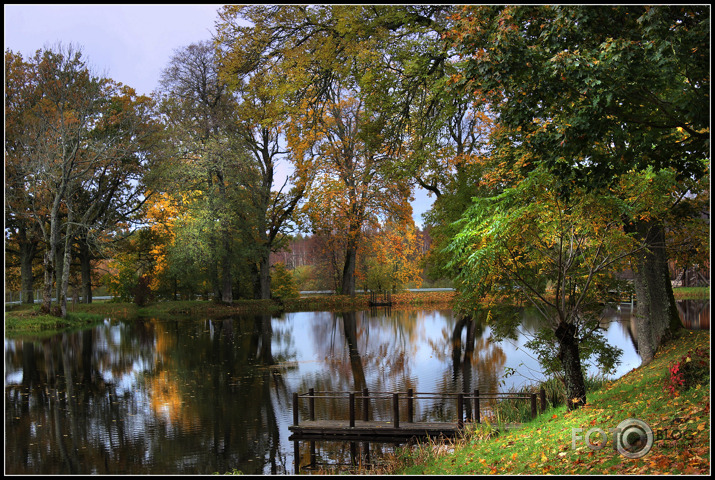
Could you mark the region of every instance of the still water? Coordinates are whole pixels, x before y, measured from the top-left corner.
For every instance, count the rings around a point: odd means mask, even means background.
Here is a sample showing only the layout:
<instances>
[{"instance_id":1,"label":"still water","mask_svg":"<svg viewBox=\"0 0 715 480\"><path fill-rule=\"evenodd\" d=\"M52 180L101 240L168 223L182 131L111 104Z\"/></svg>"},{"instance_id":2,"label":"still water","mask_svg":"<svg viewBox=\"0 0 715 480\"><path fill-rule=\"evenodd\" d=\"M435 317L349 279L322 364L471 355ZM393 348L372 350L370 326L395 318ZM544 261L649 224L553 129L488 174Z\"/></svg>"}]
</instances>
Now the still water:
<instances>
[{"instance_id":1,"label":"still water","mask_svg":"<svg viewBox=\"0 0 715 480\"><path fill-rule=\"evenodd\" d=\"M515 342L490 342L488 325L478 329L474 351L466 357L464 341L455 345L453 335L457 322L450 310L384 311L341 313L317 312L286 313L279 316L240 316L229 319L136 319L132 321L106 321L100 326L78 332L64 333L48 339L5 339L5 474L206 474L239 470L245 474L282 474L294 472L293 444L288 427L292 422L292 393L314 389L344 391L354 390L389 391L453 392L478 390L485 393L502 391L541 379L537 364L522 346L533 326L526 317L523 332ZM608 340L624 351L617 377L640 364L632 332L629 307L609 312L603 324ZM709 302L682 302L680 308L684 323L690 328L709 328ZM345 445L327 447L327 454L338 461L348 455ZM514 368L520 373L504 378L505 368Z\"/></svg>"}]
</instances>

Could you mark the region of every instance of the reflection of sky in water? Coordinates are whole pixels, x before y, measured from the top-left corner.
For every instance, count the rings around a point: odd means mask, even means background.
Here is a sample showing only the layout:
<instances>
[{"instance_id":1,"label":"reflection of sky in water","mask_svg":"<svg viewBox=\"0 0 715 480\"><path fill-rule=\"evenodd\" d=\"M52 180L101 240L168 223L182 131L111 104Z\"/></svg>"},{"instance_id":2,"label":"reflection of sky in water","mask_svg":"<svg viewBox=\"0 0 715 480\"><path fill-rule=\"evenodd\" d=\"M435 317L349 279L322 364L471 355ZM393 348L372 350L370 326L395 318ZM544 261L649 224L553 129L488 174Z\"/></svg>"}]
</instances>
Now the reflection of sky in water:
<instances>
[{"instance_id":1,"label":"reflection of sky in water","mask_svg":"<svg viewBox=\"0 0 715 480\"><path fill-rule=\"evenodd\" d=\"M410 337L410 345L394 339L394 332L386 319L371 318L366 315L358 318L358 323L369 322L369 338L358 338L358 349L361 356L373 355L377 344L389 337L393 338L393 347L400 350L404 348L410 367L408 372L418 391L437 391L444 383L445 375L451 375L452 361L450 346L444 335L450 339L455 322L450 311L425 311L415 317L415 331ZM325 360L316 342L314 325L326 322L326 318L332 318L332 314L311 312L285 314L282 319L287 330L291 330L298 368L287 374L297 385L301 379L318 376L325 371ZM503 381L498 390L505 391L542 380L541 369L533 353L522 345L529 340L528 335L520 334L516 341L508 340L492 344L492 348L501 348L506 358L505 364L494 374ZM609 344L617 346L623 350L621 362L612 378L619 377L641 364L639 359L625 326L618 321L618 315L614 314L604 334ZM341 322L339 318L335 327L335 339L337 343L345 342ZM368 385L378 372L369 372L368 361L363 361ZM515 369L518 373L506 378L501 378L505 369ZM481 336L484 341L490 337L490 328L486 326ZM599 371L591 365L588 373L596 375ZM474 381L478 380L476 370Z\"/></svg>"},{"instance_id":2,"label":"reflection of sky in water","mask_svg":"<svg viewBox=\"0 0 715 480\"><path fill-rule=\"evenodd\" d=\"M506 362L504 366L504 371L508 368L515 369L518 373L504 380L506 384L499 389L506 392L511 385L517 388L543 379L537 359L531 351L523 345L530 339L522 333L517 340L503 340L500 344L506 356ZM609 345L618 346L623 352L620 358L621 364L617 366L616 373L609 378L618 378L640 365L641 361L640 357L637 353L625 327L621 322L613 321L609 325L604 335ZM599 371L594 365L590 365L588 371L589 375L598 375ZM489 336L489 332L485 331L485 336Z\"/></svg>"}]
</instances>

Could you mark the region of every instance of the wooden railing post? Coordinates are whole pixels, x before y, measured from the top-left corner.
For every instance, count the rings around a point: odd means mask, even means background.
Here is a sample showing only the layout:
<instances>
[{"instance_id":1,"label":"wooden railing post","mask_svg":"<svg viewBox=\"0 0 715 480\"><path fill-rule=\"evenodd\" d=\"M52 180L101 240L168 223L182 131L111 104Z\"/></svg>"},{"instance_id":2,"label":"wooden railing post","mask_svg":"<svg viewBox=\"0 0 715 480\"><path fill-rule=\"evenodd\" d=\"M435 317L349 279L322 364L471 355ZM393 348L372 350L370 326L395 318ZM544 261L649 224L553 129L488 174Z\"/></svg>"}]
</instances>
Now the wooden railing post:
<instances>
[{"instance_id":1,"label":"wooden railing post","mask_svg":"<svg viewBox=\"0 0 715 480\"><path fill-rule=\"evenodd\" d=\"M541 413L544 413L546 409L546 393L544 388L543 385L540 389L540 397L541 409Z\"/></svg>"},{"instance_id":2,"label":"wooden railing post","mask_svg":"<svg viewBox=\"0 0 715 480\"><path fill-rule=\"evenodd\" d=\"M355 396L354 392L350 392L349 395L349 426L354 428L355 424Z\"/></svg>"},{"instance_id":3,"label":"wooden railing post","mask_svg":"<svg viewBox=\"0 0 715 480\"><path fill-rule=\"evenodd\" d=\"M531 408L531 414L533 420L537 417L537 407L536 394L531 392L530 396Z\"/></svg>"},{"instance_id":4,"label":"wooden railing post","mask_svg":"<svg viewBox=\"0 0 715 480\"><path fill-rule=\"evenodd\" d=\"M414 413L413 398L414 392L412 388L409 388L408 391L407 396L408 394L407 401L408 401L407 408L407 416L408 416L407 420L409 423L413 423Z\"/></svg>"},{"instance_id":5,"label":"wooden railing post","mask_svg":"<svg viewBox=\"0 0 715 480\"><path fill-rule=\"evenodd\" d=\"M464 402L465 400L466 419L467 423L472 421L472 407L471 409L472 402L470 402L469 392L463 392L465 393Z\"/></svg>"},{"instance_id":6,"label":"wooden railing post","mask_svg":"<svg viewBox=\"0 0 715 480\"><path fill-rule=\"evenodd\" d=\"M363 420L368 422L369 418L369 399L368 401L369 393L368 388L364 388L363 391Z\"/></svg>"},{"instance_id":7,"label":"wooden railing post","mask_svg":"<svg viewBox=\"0 0 715 480\"><path fill-rule=\"evenodd\" d=\"M393 393L393 418L394 428L399 428L399 393Z\"/></svg>"},{"instance_id":8,"label":"wooden railing post","mask_svg":"<svg viewBox=\"0 0 715 480\"><path fill-rule=\"evenodd\" d=\"M312 421L316 420L315 419L315 403L314 392L314 388L310 388L309 391L309 419Z\"/></svg>"},{"instance_id":9,"label":"wooden railing post","mask_svg":"<svg viewBox=\"0 0 715 480\"><path fill-rule=\"evenodd\" d=\"M459 392L457 396L457 411L458 419L457 424L459 429L463 428L464 424L463 416L464 414L464 397L463 393Z\"/></svg>"},{"instance_id":10,"label":"wooden railing post","mask_svg":"<svg viewBox=\"0 0 715 480\"><path fill-rule=\"evenodd\" d=\"M293 396L293 425L298 425L299 423L298 401L298 393L294 391Z\"/></svg>"},{"instance_id":11,"label":"wooden railing post","mask_svg":"<svg viewBox=\"0 0 715 480\"><path fill-rule=\"evenodd\" d=\"M479 390L475 388L474 393L474 412L475 410L474 416L476 423L481 423L480 406L479 394Z\"/></svg>"},{"instance_id":12,"label":"wooden railing post","mask_svg":"<svg viewBox=\"0 0 715 480\"><path fill-rule=\"evenodd\" d=\"M300 453L299 442L298 440L294 440L294 464L295 472L296 474L300 473ZM294 400L296 399L297 393L294 393Z\"/></svg>"}]
</instances>

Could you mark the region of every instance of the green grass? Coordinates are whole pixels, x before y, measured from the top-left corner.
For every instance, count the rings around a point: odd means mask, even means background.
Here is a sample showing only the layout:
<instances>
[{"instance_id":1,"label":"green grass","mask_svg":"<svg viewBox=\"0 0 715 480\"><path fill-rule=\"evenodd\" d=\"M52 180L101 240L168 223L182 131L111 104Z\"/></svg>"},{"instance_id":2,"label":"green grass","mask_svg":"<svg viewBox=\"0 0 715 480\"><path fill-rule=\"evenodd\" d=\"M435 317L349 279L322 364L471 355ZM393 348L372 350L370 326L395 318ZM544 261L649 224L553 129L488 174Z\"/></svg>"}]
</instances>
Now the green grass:
<instances>
[{"instance_id":1,"label":"green grass","mask_svg":"<svg viewBox=\"0 0 715 480\"><path fill-rule=\"evenodd\" d=\"M710 287L679 287L673 289L675 298L677 300L705 300L710 298Z\"/></svg>"},{"instance_id":2,"label":"green grass","mask_svg":"<svg viewBox=\"0 0 715 480\"><path fill-rule=\"evenodd\" d=\"M710 350L710 332L683 330L678 337L661 348L652 362L636 369L588 394L586 405L570 413L563 407L552 408L519 430L498 433L494 425L484 424L471 431L448 448L428 442L412 449L402 449L387 461L381 472L386 473L430 475L515 474L704 474L710 471L710 397L709 378L676 398L662 388L671 367L690 351L698 347ZM611 430L627 419L633 418L646 422L654 432L655 441L650 451L640 459L627 459L614 449ZM591 450L581 438L592 428L598 428L607 433L608 445L600 450ZM582 429L574 444L573 429Z\"/></svg>"}]
</instances>

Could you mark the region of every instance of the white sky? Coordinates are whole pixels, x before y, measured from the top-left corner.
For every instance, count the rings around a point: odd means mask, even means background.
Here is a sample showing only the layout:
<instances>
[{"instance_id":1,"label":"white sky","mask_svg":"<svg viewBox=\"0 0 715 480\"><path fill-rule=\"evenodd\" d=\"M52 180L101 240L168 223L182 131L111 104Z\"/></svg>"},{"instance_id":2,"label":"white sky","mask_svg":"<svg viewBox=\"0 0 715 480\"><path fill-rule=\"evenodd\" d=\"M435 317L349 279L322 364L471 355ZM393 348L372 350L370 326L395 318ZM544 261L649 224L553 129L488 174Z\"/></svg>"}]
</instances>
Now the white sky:
<instances>
[{"instance_id":1,"label":"white sky","mask_svg":"<svg viewBox=\"0 0 715 480\"><path fill-rule=\"evenodd\" d=\"M103 5L68 5L4 4L4 47L27 58L33 55L39 49L53 46L60 42L65 45L70 44L80 47L84 58L94 71L136 89L137 93L148 95L156 88L162 71L167 65L175 50L203 40L210 40L215 30L215 22L218 18L217 12L221 5L180 4L174 5L117 4ZM415 222L422 227L421 215L434 201L423 192L418 192L413 206Z\"/></svg>"}]
</instances>

